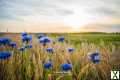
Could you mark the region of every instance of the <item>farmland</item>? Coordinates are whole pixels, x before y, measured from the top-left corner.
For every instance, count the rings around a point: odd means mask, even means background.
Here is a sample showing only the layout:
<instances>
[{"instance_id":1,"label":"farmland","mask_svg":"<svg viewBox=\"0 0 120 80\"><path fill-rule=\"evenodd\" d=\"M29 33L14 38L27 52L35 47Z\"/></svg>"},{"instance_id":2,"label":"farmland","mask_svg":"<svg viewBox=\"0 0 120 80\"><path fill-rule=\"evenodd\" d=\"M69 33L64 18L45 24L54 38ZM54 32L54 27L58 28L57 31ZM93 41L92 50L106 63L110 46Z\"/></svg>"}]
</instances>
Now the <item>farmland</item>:
<instances>
[{"instance_id":1,"label":"farmland","mask_svg":"<svg viewBox=\"0 0 120 80\"><path fill-rule=\"evenodd\" d=\"M22 33L0 33L0 38L6 37L11 39L12 41L16 43L16 44L15 48L5 44L0 43L0 51L7 51L11 52L11 56L9 58L5 59L0 59L0 80L110 80L110 71L113 70L120 70L120 34L118 33L63 33L59 34L55 33L45 33L42 35L49 37L50 41L48 39L46 43L43 43L40 38L38 40L38 36L42 33L38 34L33 33L27 34L33 36L31 37L33 38L28 41L25 40L27 39L21 38ZM100 59L97 63L90 59L90 55L93 53L98 53ZM70 64L68 70L64 69L62 64ZM31 45L31 46L21 49L25 46L29 46L27 45ZM50 66L46 66L49 62ZM61 40L62 41L58 40L61 36ZM64 39L63 41L62 39L63 37Z\"/></svg>"}]
</instances>

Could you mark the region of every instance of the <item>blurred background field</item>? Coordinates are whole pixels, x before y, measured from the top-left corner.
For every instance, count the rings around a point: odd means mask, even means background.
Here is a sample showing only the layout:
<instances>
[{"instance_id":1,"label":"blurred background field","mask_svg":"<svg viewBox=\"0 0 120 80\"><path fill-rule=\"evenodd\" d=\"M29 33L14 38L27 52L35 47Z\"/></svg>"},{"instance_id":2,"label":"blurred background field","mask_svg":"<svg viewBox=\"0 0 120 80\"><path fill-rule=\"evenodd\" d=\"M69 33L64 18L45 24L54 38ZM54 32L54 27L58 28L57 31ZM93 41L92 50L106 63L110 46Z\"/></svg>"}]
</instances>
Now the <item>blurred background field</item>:
<instances>
[{"instance_id":1,"label":"blurred background field","mask_svg":"<svg viewBox=\"0 0 120 80\"><path fill-rule=\"evenodd\" d=\"M30 43L32 44L32 48L26 50L22 52L18 50L23 46L23 44L21 38L21 34L19 33L0 33L0 37L8 37L12 39L12 41L16 42L17 43L17 47L16 48L12 48L8 46L0 47L0 51L11 51L12 55L9 59L5 60L0 60L0 80L110 80L110 71L113 70L120 70L120 34L118 33L44 33L44 35L50 37L52 40L52 42L44 46L39 43L38 38L37 38L39 34L37 33L28 33L32 35L32 40ZM92 53L97 51L100 55L100 61L97 65L90 60L89 61L88 53ZM68 71L65 71L69 73L61 73L64 70L61 70L61 66L60 65L65 63L71 63L72 65L72 69ZM49 60L53 62L53 64L52 68L48 69L44 69L44 64L49 61ZM61 43L56 40L61 36L65 37L65 41ZM47 52L45 48L51 48L51 46L54 50L52 54ZM71 53L67 52L68 48L74 48L74 51ZM60 72L60 74L55 73Z\"/></svg>"}]
</instances>

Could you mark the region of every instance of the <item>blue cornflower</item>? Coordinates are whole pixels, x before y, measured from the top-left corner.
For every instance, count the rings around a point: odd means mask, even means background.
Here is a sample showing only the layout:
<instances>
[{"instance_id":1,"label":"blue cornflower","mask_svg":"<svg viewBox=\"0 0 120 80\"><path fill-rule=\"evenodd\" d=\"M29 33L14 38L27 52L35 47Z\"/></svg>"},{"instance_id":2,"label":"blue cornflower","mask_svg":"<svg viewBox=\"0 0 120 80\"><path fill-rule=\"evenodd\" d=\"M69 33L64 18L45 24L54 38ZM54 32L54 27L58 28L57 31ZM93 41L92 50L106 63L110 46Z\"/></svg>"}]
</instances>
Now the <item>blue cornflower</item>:
<instances>
[{"instance_id":1,"label":"blue cornflower","mask_svg":"<svg viewBox=\"0 0 120 80\"><path fill-rule=\"evenodd\" d=\"M10 45L13 49L14 48L17 46L16 43L17 42L11 42Z\"/></svg>"},{"instance_id":2,"label":"blue cornflower","mask_svg":"<svg viewBox=\"0 0 120 80\"><path fill-rule=\"evenodd\" d=\"M45 50L49 53L53 53L54 49L52 48L48 48Z\"/></svg>"},{"instance_id":3,"label":"blue cornflower","mask_svg":"<svg viewBox=\"0 0 120 80\"><path fill-rule=\"evenodd\" d=\"M43 37L39 39L39 42L43 44L46 44L51 42L51 39L48 37Z\"/></svg>"},{"instance_id":4,"label":"blue cornflower","mask_svg":"<svg viewBox=\"0 0 120 80\"><path fill-rule=\"evenodd\" d=\"M23 31L22 36L26 36L27 34L28 33L24 32Z\"/></svg>"},{"instance_id":5,"label":"blue cornflower","mask_svg":"<svg viewBox=\"0 0 120 80\"><path fill-rule=\"evenodd\" d=\"M70 63L64 63L66 64L62 64L61 67L63 71L67 71L72 70L72 64Z\"/></svg>"},{"instance_id":6,"label":"blue cornflower","mask_svg":"<svg viewBox=\"0 0 120 80\"><path fill-rule=\"evenodd\" d=\"M30 44L29 47L30 48L34 47Z\"/></svg>"},{"instance_id":7,"label":"blue cornflower","mask_svg":"<svg viewBox=\"0 0 120 80\"><path fill-rule=\"evenodd\" d=\"M43 34L39 34L38 36L38 40L39 39L43 37L45 37L45 35Z\"/></svg>"},{"instance_id":8,"label":"blue cornflower","mask_svg":"<svg viewBox=\"0 0 120 80\"><path fill-rule=\"evenodd\" d=\"M48 62L44 64L44 68L46 69L50 69L54 66L53 65L52 61L48 61Z\"/></svg>"},{"instance_id":9,"label":"blue cornflower","mask_svg":"<svg viewBox=\"0 0 120 80\"><path fill-rule=\"evenodd\" d=\"M65 38L62 36L63 37L59 37L58 40L60 42L64 42Z\"/></svg>"},{"instance_id":10,"label":"blue cornflower","mask_svg":"<svg viewBox=\"0 0 120 80\"><path fill-rule=\"evenodd\" d=\"M3 43L3 39L1 37L0 39L0 45L4 44Z\"/></svg>"},{"instance_id":11,"label":"blue cornflower","mask_svg":"<svg viewBox=\"0 0 120 80\"><path fill-rule=\"evenodd\" d=\"M97 52L90 54L89 59L90 57L90 59L94 64L98 64L100 61L100 54Z\"/></svg>"},{"instance_id":12,"label":"blue cornflower","mask_svg":"<svg viewBox=\"0 0 120 80\"><path fill-rule=\"evenodd\" d=\"M29 45L26 45L25 48L29 49L33 47L30 43Z\"/></svg>"},{"instance_id":13,"label":"blue cornflower","mask_svg":"<svg viewBox=\"0 0 120 80\"><path fill-rule=\"evenodd\" d=\"M9 58L12 54L8 51L0 51L0 59L4 60Z\"/></svg>"},{"instance_id":14,"label":"blue cornflower","mask_svg":"<svg viewBox=\"0 0 120 80\"><path fill-rule=\"evenodd\" d=\"M22 47L18 50L22 52L25 51L25 47Z\"/></svg>"},{"instance_id":15,"label":"blue cornflower","mask_svg":"<svg viewBox=\"0 0 120 80\"><path fill-rule=\"evenodd\" d=\"M0 45L9 45L11 41L11 39L6 37L2 37L4 38L0 38Z\"/></svg>"},{"instance_id":16,"label":"blue cornflower","mask_svg":"<svg viewBox=\"0 0 120 80\"><path fill-rule=\"evenodd\" d=\"M24 42L28 42L32 40L32 35L25 35L27 36L22 36L22 41Z\"/></svg>"},{"instance_id":17,"label":"blue cornflower","mask_svg":"<svg viewBox=\"0 0 120 80\"><path fill-rule=\"evenodd\" d=\"M68 48L68 52L71 53L76 49L73 48Z\"/></svg>"}]
</instances>

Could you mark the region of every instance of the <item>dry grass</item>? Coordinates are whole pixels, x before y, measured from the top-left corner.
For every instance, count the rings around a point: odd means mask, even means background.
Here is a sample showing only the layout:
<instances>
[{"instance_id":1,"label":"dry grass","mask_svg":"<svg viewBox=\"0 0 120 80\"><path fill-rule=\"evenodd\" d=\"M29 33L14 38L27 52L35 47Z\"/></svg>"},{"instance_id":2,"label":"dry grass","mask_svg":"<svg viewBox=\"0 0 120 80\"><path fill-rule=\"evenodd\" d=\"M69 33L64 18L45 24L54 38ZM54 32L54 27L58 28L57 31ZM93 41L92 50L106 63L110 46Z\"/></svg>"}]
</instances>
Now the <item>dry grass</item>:
<instances>
[{"instance_id":1,"label":"dry grass","mask_svg":"<svg viewBox=\"0 0 120 80\"><path fill-rule=\"evenodd\" d=\"M44 47L38 43L37 39L35 35L33 35L33 42L32 40L33 48L31 49L29 49L22 53L16 48L15 49L11 49L8 47L7 46L1 49L0 50L8 50L13 51L13 53L12 57L7 60L1 61L0 62L0 80L48 80L49 77L49 80L59 80L57 79L64 80L109 80L110 78L110 71L113 69L120 69L119 65L120 63L120 53L119 55L120 46L117 47L111 44L106 45L104 41L101 41L100 44L97 45L93 43L83 42L81 43L79 49L78 46L73 54L70 54L65 50L69 47L74 47L74 45L64 42L65 43L60 43L56 41L55 44L52 43ZM64 63L68 61L72 62L73 66L73 68L71 72L72 75L62 74L56 76L52 73L55 72L61 71L60 66L63 62ZM99 50L101 57L101 62L98 64L93 64L88 58L87 52L88 53L93 51L97 51L95 50ZM18 48L22 45L19 34L8 34L3 36L11 37L13 40L14 41L18 43ZM47 61L47 60L51 59L52 60L54 65L52 70L45 70L43 67L43 62ZM52 46L54 49L55 47L55 52L52 54L48 54L45 50L45 48L50 47Z\"/></svg>"}]
</instances>

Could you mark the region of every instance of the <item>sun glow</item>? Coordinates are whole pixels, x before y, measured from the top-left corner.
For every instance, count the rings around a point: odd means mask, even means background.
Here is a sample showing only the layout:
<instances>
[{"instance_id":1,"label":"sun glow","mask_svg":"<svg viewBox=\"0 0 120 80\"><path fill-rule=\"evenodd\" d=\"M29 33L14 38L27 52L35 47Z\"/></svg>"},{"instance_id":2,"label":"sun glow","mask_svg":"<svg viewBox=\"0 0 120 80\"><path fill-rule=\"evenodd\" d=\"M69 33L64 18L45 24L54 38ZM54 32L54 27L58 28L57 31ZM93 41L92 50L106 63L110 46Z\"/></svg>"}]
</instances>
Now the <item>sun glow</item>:
<instances>
[{"instance_id":1,"label":"sun glow","mask_svg":"<svg viewBox=\"0 0 120 80\"><path fill-rule=\"evenodd\" d=\"M93 20L97 20L94 18L97 16L91 16L93 15L86 13L88 12L83 11L85 10L81 8L81 9L78 7L71 7L72 10L74 10L74 14L67 16L64 18L64 24L69 26L75 31L79 31L81 27L82 28L85 24L86 25L90 23L95 21Z\"/></svg>"}]
</instances>

